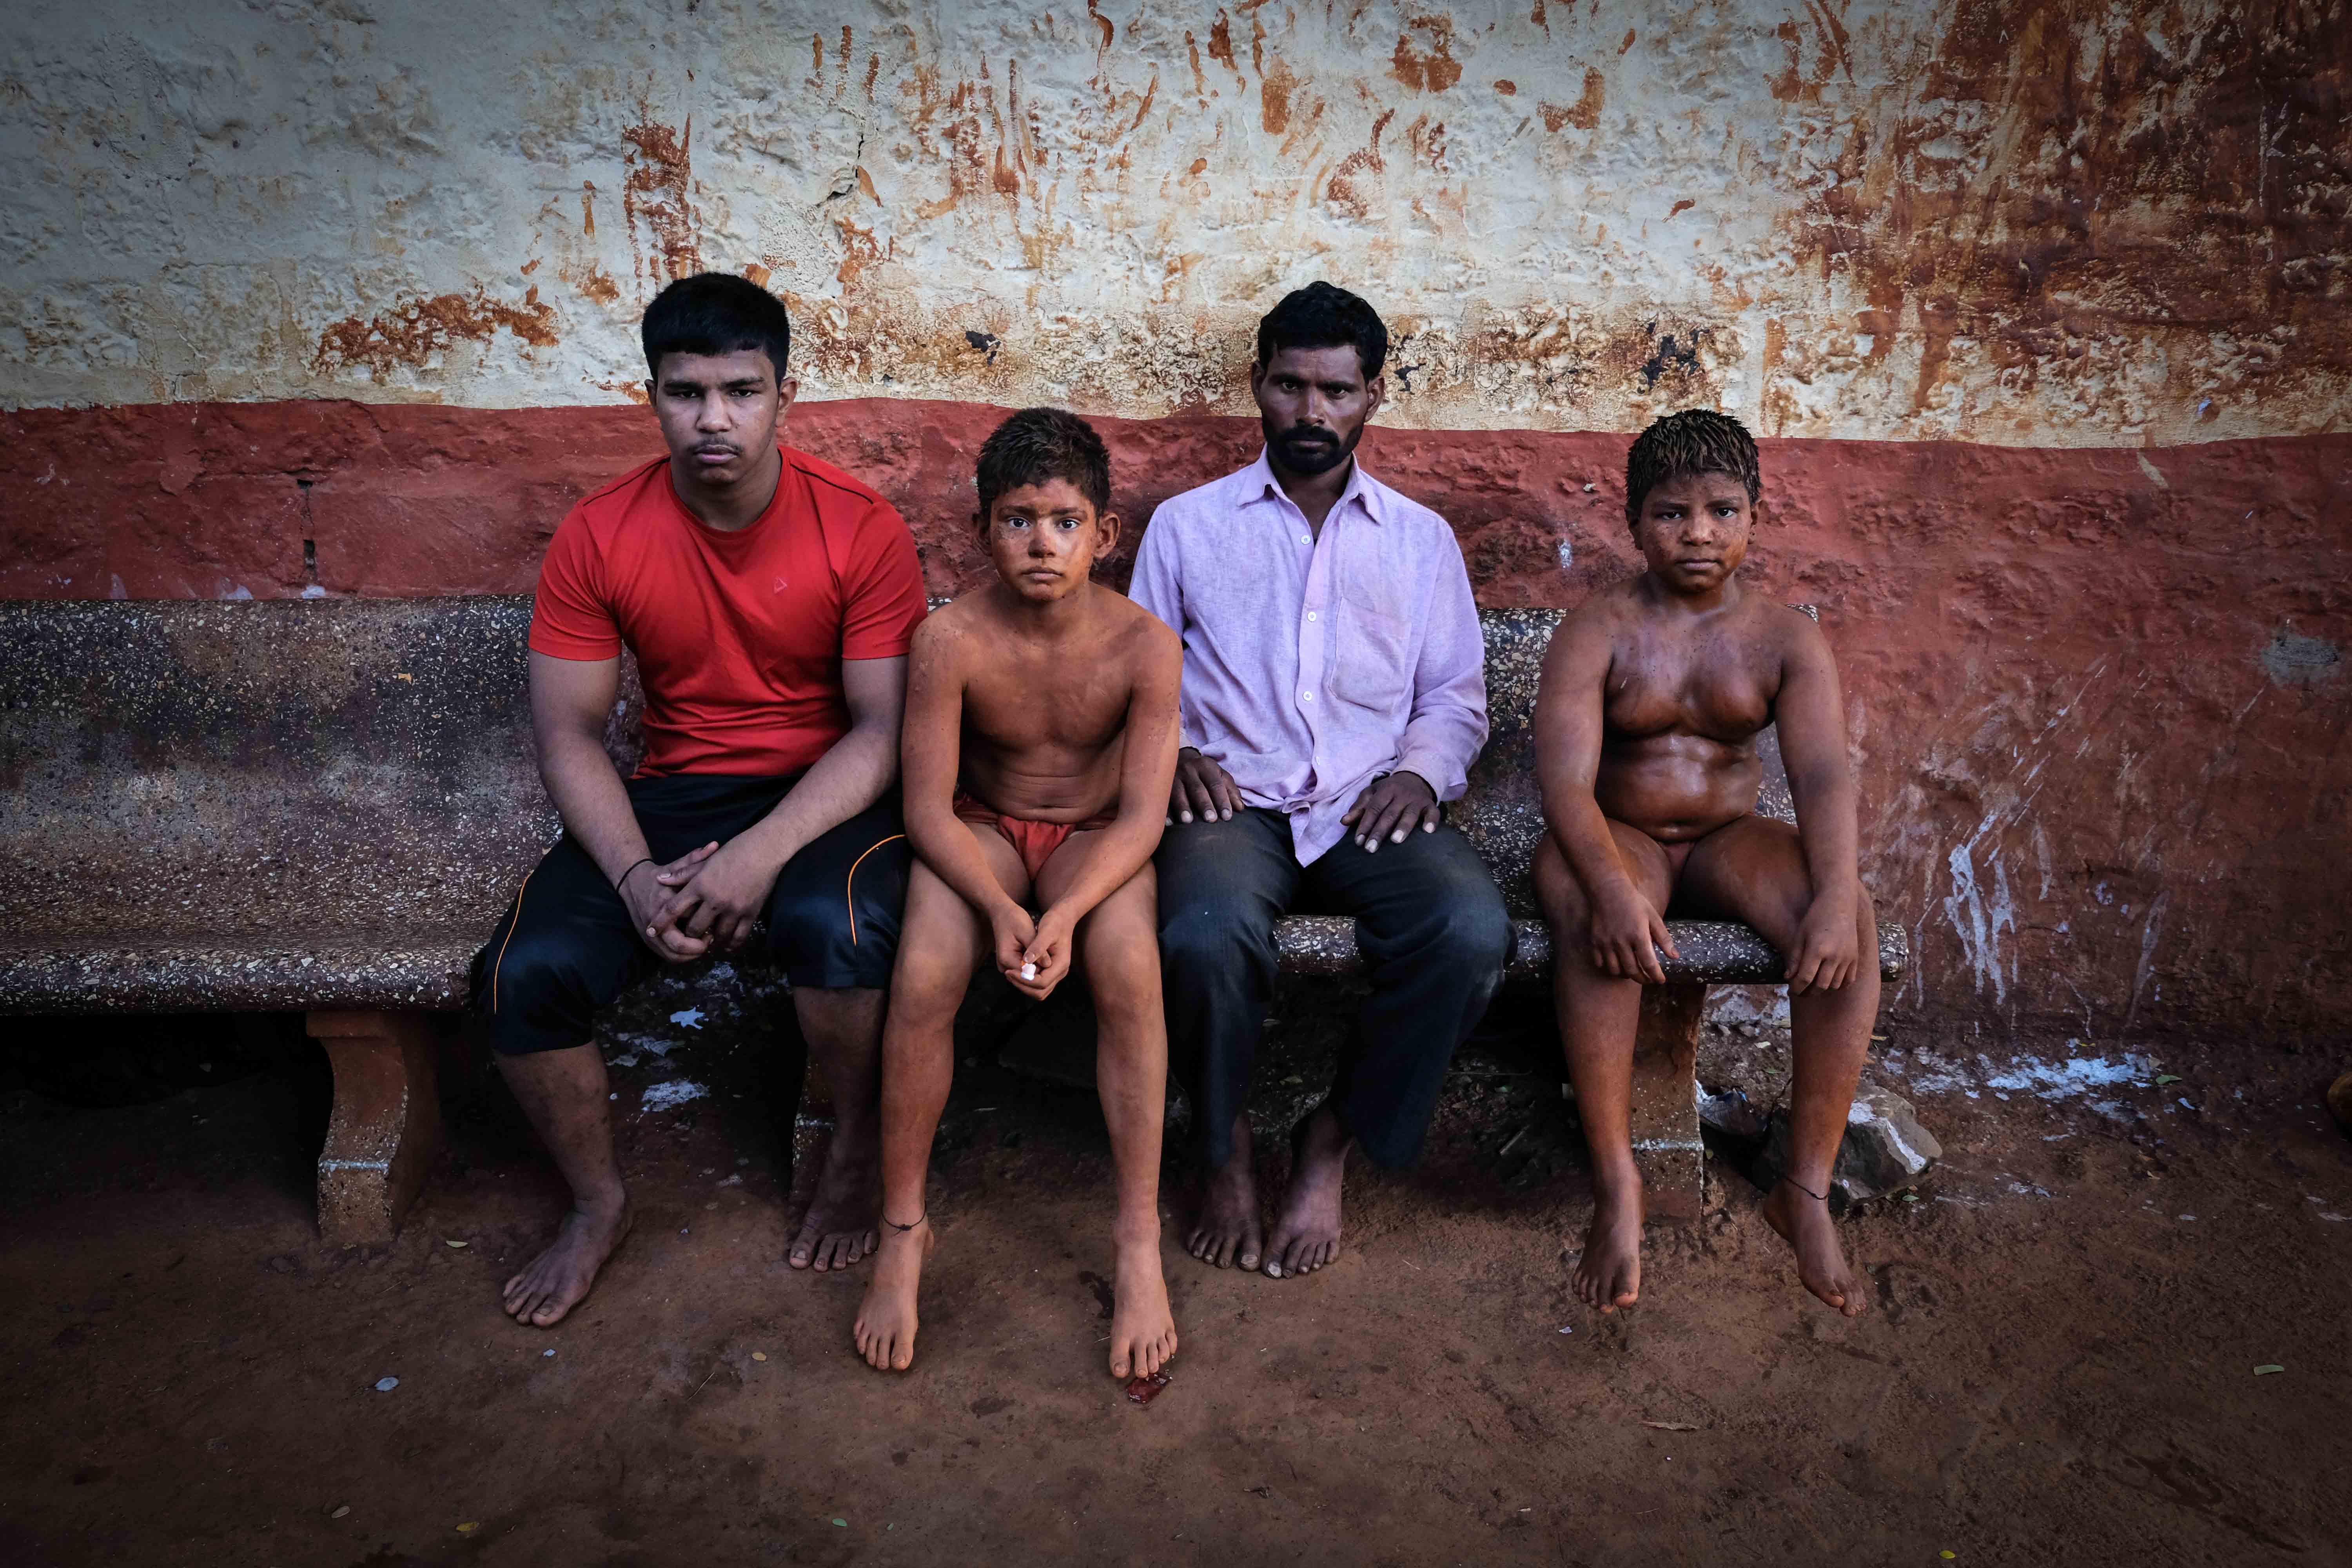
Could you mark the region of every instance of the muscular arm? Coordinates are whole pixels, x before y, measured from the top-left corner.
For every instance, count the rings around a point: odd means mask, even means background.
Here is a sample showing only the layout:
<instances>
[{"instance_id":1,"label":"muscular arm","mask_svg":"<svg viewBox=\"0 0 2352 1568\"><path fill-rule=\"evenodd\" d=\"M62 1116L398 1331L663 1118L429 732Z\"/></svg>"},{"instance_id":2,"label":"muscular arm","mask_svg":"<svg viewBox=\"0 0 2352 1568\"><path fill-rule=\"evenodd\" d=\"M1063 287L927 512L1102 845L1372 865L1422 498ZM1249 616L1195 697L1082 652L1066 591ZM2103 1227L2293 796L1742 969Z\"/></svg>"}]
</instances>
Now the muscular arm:
<instances>
[{"instance_id":1,"label":"muscular arm","mask_svg":"<svg viewBox=\"0 0 2352 1568\"><path fill-rule=\"evenodd\" d=\"M1788 963L1790 988L1800 993L1816 984L1835 990L1851 980L1858 965L1858 793L1849 762L1842 695L1834 661L1825 639L1810 619L1801 618L1786 657L1774 714L1813 897Z\"/></svg>"},{"instance_id":2,"label":"muscular arm","mask_svg":"<svg viewBox=\"0 0 2352 1568\"><path fill-rule=\"evenodd\" d=\"M656 924L674 926L693 939L715 939L723 948L739 945L759 920L782 868L808 843L876 803L898 775L899 726L905 702L907 658L844 660L841 680L851 725L767 816L690 870L666 870L659 880L673 891L656 917Z\"/></svg>"},{"instance_id":3,"label":"muscular arm","mask_svg":"<svg viewBox=\"0 0 2352 1568\"><path fill-rule=\"evenodd\" d=\"M1609 625L1597 614L1573 615L1553 637L1540 678L1536 715L1537 765L1547 827L1584 892L1590 911L1594 963L1605 973L1661 984L1664 977L1653 948L1678 956L1660 912L1653 910L1627 875L1606 816L1596 802L1595 785L1605 731L1604 709L1612 644Z\"/></svg>"},{"instance_id":4,"label":"muscular arm","mask_svg":"<svg viewBox=\"0 0 2352 1568\"><path fill-rule=\"evenodd\" d=\"M709 857L708 846L667 868L646 863L648 848L625 789L603 744L604 728L618 693L619 659L571 660L534 652L529 656L530 705L535 745L542 781L569 834L583 847L620 893L640 934L663 958L678 962L700 954L707 943L688 938L654 918L666 899L660 874L685 872Z\"/></svg>"},{"instance_id":5,"label":"muscular arm","mask_svg":"<svg viewBox=\"0 0 2352 1568\"><path fill-rule=\"evenodd\" d=\"M559 658L533 651L529 656L530 709L537 759L542 781L568 832L585 848L611 882L648 851L622 781L603 746L604 727L618 695L619 658L587 661Z\"/></svg>"}]
</instances>

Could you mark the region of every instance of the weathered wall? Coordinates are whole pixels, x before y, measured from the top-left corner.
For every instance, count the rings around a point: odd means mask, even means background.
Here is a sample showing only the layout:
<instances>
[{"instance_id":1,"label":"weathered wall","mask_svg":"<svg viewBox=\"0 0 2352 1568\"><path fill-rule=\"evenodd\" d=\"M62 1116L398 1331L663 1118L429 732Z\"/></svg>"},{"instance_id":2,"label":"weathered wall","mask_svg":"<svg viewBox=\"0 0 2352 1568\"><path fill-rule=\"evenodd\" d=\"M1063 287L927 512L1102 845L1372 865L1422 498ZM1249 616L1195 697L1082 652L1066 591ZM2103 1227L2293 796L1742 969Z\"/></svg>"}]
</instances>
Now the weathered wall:
<instances>
[{"instance_id":1,"label":"weathered wall","mask_svg":"<svg viewBox=\"0 0 2352 1568\"><path fill-rule=\"evenodd\" d=\"M1613 428L1694 401L1727 406L1772 434L2080 444L2335 430L2352 414L2346 0L1985 0L1437 5L1291 0L1220 6L928 0L820 5L574 0L531 5L94 2L10 11L0 92L0 355L10 401L72 403L340 395L516 406L620 400L638 380L631 328L648 289L699 266L758 270L798 307L813 393L1071 402L1105 412L1239 411L1247 327L1280 289L1332 271L1374 297L1400 328L1400 425Z\"/></svg>"},{"instance_id":2,"label":"weathered wall","mask_svg":"<svg viewBox=\"0 0 2352 1568\"><path fill-rule=\"evenodd\" d=\"M1050 399L1106 418L1129 516L1249 454L1243 370L1254 318L1287 286L1328 275L1371 296L1399 333L1392 408L1366 450L1381 471L1454 520L1486 603L1568 603L1632 562L1617 521L1624 437L1659 411L1702 404L1736 411L1765 435L1773 522L1755 568L1766 591L1821 603L1844 664L1867 786L1868 876L1921 953L1903 1009L1961 1032L2055 1028L2105 1041L2181 1029L2285 1043L2347 1034L2352 921L2329 884L2348 856L2341 648L2352 626L2352 5L1993 0L1454 5L851 4L248 5L103 0L0 19L0 595L147 596L520 591L569 500L653 447L633 331L652 290L698 266L749 271L792 301L805 394L795 438L880 484L909 514L940 592L968 583L978 562L962 532L971 450L1003 405Z\"/></svg>"}]
</instances>

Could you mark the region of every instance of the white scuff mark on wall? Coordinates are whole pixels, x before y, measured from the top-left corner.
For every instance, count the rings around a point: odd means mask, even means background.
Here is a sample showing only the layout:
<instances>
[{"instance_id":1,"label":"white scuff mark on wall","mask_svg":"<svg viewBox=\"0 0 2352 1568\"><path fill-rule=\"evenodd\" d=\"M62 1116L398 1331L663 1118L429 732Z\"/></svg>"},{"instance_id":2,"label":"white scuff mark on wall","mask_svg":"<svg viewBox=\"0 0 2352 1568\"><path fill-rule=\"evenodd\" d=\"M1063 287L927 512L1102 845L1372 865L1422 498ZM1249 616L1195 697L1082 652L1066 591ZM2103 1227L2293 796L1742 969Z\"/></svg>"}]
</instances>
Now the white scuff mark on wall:
<instances>
[{"instance_id":1,"label":"white scuff mark on wall","mask_svg":"<svg viewBox=\"0 0 2352 1568\"><path fill-rule=\"evenodd\" d=\"M2156 954L2161 936L2162 924L2170 896L2168 889L2158 893L2147 910L2139 958L2135 973L2132 994L2123 1027L2128 1033L2136 1022L2142 998L2153 972Z\"/></svg>"},{"instance_id":2,"label":"white scuff mark on wall","mask_svg":"<svg viewBox=\"0 0 2352 1568\"><path fill-rule=\"evenodd\" d=\"M1988 857L1992 884L1990 894L1979 884L1971 852L1973 841L1955 847L1948 858L1952 891L1942 902L1946 917L1956 931L1979 993L1990 985L1996 1005L2005 1000L2012 973L2003 971L2002 934L2015 930L2015 912L2006 874L1997 848Z\"/></svg>"}]
</instances>

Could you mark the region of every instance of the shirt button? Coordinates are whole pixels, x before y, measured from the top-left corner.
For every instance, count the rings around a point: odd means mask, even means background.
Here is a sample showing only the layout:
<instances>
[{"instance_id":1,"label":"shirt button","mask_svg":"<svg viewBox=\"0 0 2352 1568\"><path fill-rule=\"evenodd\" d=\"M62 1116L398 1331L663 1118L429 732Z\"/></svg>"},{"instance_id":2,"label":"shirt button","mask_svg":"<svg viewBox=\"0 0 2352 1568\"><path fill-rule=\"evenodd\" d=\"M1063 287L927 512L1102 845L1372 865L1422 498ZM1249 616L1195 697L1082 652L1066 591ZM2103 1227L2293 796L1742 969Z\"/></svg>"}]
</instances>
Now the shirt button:
<instances>
[{"instance_id":1,"label":"shirt button","mask_svg":"<svg viewBox=\"0 0 2352 1568\"><path fill-rule=\"evenodd\" d=\"M1318 620L1318 616L1316 612L1310 611L1307 615L1307 620L1310 622L1314 622Z\"/></svg>"},{"instance_id":2,"label":"shirt button","mask_svg":"<svg viewBox=\"0 0 2352 1568\"><path fill-rule=\"evenodd\" d=\"M1298 542L1302 544L1311 544L1311 537L1308 535L1301 535Z\"/></svg>"},{"instance_id":3,"label":"shirt button","mask_svg":"<svg viewBox=\"0 0 2352 1568\"><path fill-rule=\"evenodd\" d=\"M1314 694L1310 689L1302 693L1302 700L1307 701L1312 701L1314 698Z\"/></svg>"}]
</instances>

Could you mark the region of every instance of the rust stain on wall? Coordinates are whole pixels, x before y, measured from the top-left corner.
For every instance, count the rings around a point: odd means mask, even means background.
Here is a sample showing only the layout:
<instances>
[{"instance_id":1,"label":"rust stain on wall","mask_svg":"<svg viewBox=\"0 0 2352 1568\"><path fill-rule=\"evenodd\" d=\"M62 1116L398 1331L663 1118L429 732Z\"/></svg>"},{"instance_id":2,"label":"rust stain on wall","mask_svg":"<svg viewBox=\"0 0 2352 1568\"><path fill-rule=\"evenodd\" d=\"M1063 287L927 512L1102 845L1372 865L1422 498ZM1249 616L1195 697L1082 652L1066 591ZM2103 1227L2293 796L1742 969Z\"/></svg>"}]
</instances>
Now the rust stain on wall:
<instances>
[{"instance_id":1,"label":"rust stain on wall","mask_svg":"<svg viewBox=\"0 0 2352 1568\"><path fill-rule=\"evenodd\" d=\"M1463 66L1452 56L1454 23L1444 16L1417 16L1411 18L1398 39L1391 59L1391 75L1409 89L1444 93L1460 79Z\"/></svg>"},{"instance_id":2,"label":"rust stain on wall","mask_svg":"<svg viewBox=\"0 0 2352 1568\"><path fill-rule=\"evenodd\" d=\"M1364 176L1384 174L1386 166L1380 151L1380 138L1396 112L1393 109L1383 111L1374 121L1367 146L1343 158L1328 179L1325 189L1326 201L1349 211L1359 219L1368 216L1371 207L1368 196L1358 189L1357 182Z\"/></svg>"},{"instance_id":3,"label":"rust stain on wall","mask_svg":"<svg viewBox=\"0 0 2352 1568\"><path fill-rule=\"evenodd\" d=\"M1296 79L1288 68L1278 58L1264 73L1261 85L1261 127L1271 135L1282 135L1287 128L1290 116L1290 97L1296 86Z\"/></svg>"},{"instance_id":4,"label":"rust stain on wall","mask_svg":"<svg viewBox=\"0 0 2352 1568\"><path fill-rule=\"evenodd\" d=\"M530 287L520 305L492 299L478 285L468 294L445 294L427 299L411 299L365 319L354 316L334 322L321 333L310 363L316 371L364 368L378 383L385 380L396 367L425 367L461 339L485 342L502 328L530 346L552 346L557 341L555 311L540 299L538 287Z\"/></svg>"},{"instance_id":5,"label":"rust stain on wall","mask_svg":"<svg viewBox=\"0 0 2352 1568\"><path fill-rule=\"evenodd\" d=\"M1586 68L1580 97L1572 104L1563 106L1543 101L1538 106L1548 132L1558 132L1565 124L1589 131L1596 127L1605 101L1605 79L1599 70Z\"/></svg>"},{"instance_id":6,"label":"rust stain on wall","mask_svg":"<svg viewBox=\"0 0 2352 1568\"><path fill-rule=\"evenodd\" d=\"M623 189L624 209L630 224L633 247L641 225L649 239L649 249L637 252L637 275L661 285L702 269L690 155L692 127L690 115L679 128L652 119L649 108L641 104L641 120L622 131L627 172Z\"/></svg>"},{"instance_id":7,"label":"rust stain on wall","mask_svg":"<svg viewBox=\"0 0 2352 1568\"><path fill-rule=\"evenodd\" d=\"M2211 415L2221 402L2292 395L2300 377L2352 364L2352 22L2339 0L2188 27L2171 0L1964 0L1923 69L1916 104L1888 117L1844 121L1824 184L1783 220L1801 265L1853 298L1850 334L1792 340L1763 399L1769 427L1795 426L1810 411L1801 383L1844 362L1884 363L1899 343L1912 345L1911 411L1939 409L1960 392L1951 377L1959 344L1992 360L2001 393L2021 408L2047 384L2088 410L2135 393ZM1815 6L1810 40L1782 29L1792 68L1775 81L1775 96L1817 99L1852 48L1833 13ZM2203 339L2203 353L2149 356L2143 345L2151 326ZM2002 410L1987 405L1980 417L1997 429ZM1801 42L1816 57L1800 72Z\"/></svg>"}]
</instances>

